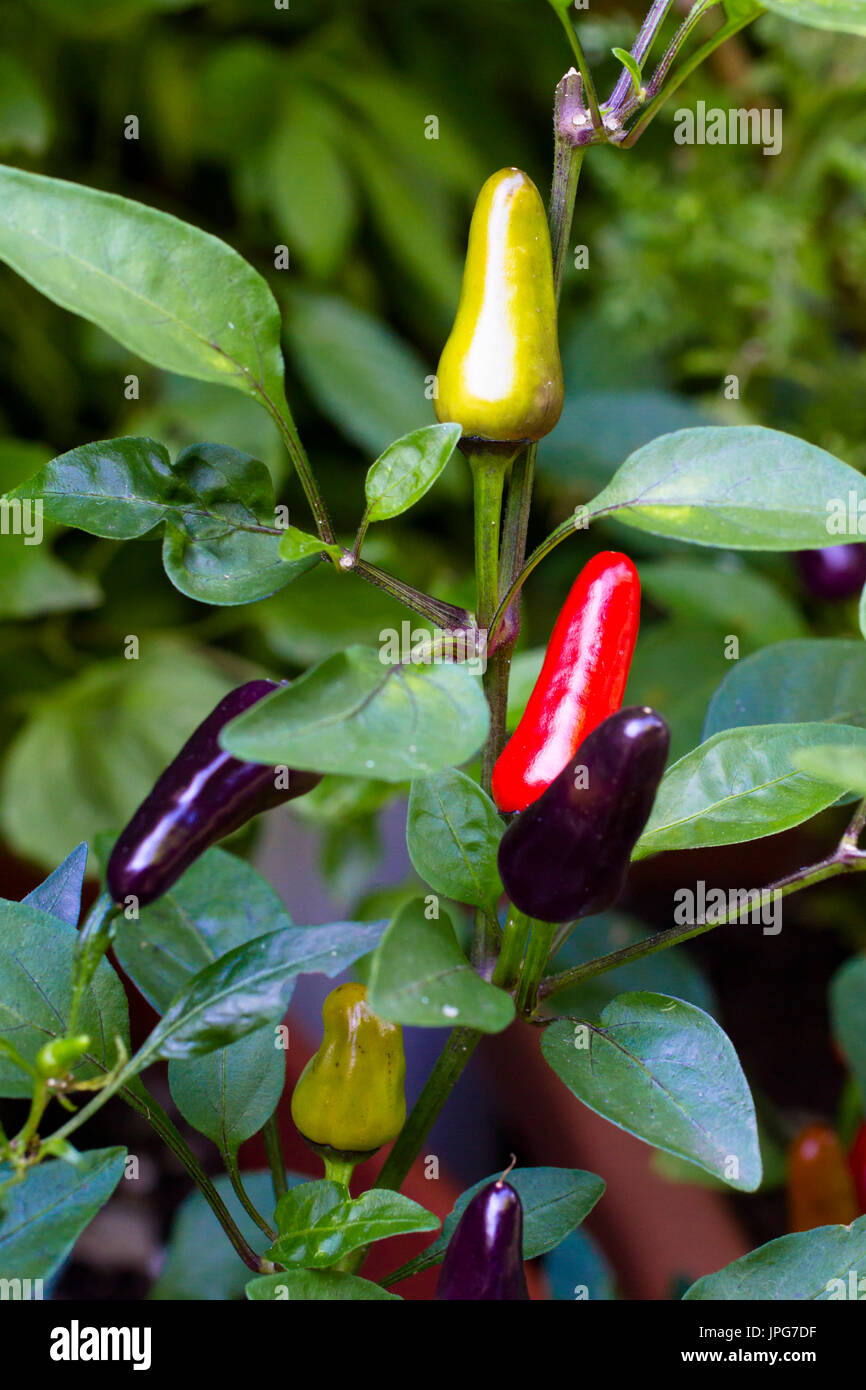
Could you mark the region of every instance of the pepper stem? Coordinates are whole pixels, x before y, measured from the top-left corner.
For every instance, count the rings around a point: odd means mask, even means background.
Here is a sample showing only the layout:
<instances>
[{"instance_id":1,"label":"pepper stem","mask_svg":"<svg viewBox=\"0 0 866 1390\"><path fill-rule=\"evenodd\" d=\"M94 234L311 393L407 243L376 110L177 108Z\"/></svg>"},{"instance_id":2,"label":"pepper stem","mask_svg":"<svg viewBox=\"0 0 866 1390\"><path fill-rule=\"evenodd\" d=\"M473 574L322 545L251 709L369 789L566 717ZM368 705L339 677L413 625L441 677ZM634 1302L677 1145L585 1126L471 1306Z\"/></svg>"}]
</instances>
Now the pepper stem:
<instances>
[{"instance_id":1,"label":"pepper stem","mask_svg":"<svg viewBox=\"0 0 866 1390\"><path fill-rule=\"evenodd\" d=\"M528 1016L533 1011L539 986L544 974L556 930L555 924L533 920L531 934L517 991L516 1002L519 1013Z\"/></svg>"},{"instance_id":2,"label":"pepper stem","mask_svg":"<svg viewBox=\"0 0 866 1390\"><path fill-rule=\"evenodd\" d=\"M463 440L460 447L469 461L473 476L476 591L476 623L484 641L498 603L500 534L503 496L506 473L520 446L477 440ZM488 661L482 682L490 711L490 730L483 757L482 785L489 793L493 766L505 739L505 700L497 698L500 663Z\"/></svg>"},{"instance_id":3,"label":"pepper stem","mask_svg":"<svg viewBox=\"0 0 866 1390\"><path fill-rule=\"evenodd\" d=\"M512 906L509 911L504 929L502 948L492 978L492 983L507 989L513 987L520 977L521 967L532 926L531 919Z\"/></svg>"},{"instance_id":4,"label":"pepper stem","mask_svg":"<svg viewBox=\"0 0 866 1390\"><path fill-rule=\"evenodd\" d=\"M355 1162L330 1156L323 1156L326 1179L345 1187L348 1191L355 1166Z\"/></svg>"}]
</instances>

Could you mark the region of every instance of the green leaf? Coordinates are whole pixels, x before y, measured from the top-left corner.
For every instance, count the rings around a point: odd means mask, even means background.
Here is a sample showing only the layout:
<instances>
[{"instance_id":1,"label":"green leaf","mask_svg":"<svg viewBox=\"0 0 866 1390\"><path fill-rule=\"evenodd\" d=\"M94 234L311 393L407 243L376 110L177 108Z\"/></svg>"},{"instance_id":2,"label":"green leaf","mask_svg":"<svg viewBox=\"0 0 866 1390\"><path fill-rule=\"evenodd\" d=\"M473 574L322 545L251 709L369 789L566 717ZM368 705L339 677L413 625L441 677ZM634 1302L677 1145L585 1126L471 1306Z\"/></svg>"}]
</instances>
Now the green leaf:
<instances>
[{"instance_id":1,"label":"green leaf","mask_svg":"<svg viewBox=\"0 0 866 1390\"><path fill-rule=\"evenodd\" d=\"M200 857L166 895L141 910L138 921L121 920L114 942L115 954L124 969L158 1013L164 1012L178 992L200 971L237 946L292 925L282 903L266 881L248 863L217 847ZM168 1077L174 1101L185 1118L223 1150L234 1154L240 1144L257 1132L274 1111L285 1084L285 1057L271 1023L234 1043L192 1060L172 1060Z\"/></svg>"},{"instance_id":2,"label":"green leaf","mask_svg":"<svg viewBox=\"0 0 866 1390\"><path fill-rule=\"evenodd\" d=\"M164 1267L147 1297L160 1301L208 1300L223 1301L242 1298L251 1273L239 1259L207 1201L199 1190L193 1190L181 1204L174 1218ZM214 1178L214 1185L248 1243L259 1254L263 1254L269 1240L241 1206L226 1174ZM244 1187L258 1211L269 1218L274 1208L274 1196L270 1171L243 1173ZM289 1172L285 1179L291 1188L307 1180Z\"/></svg>"},{"instance_id":3,"label":"green leaf","mask_svg":"<svg viewBox=\"0 0 866 1390\"><path fill-rule=\"evenodd\" d=\"M475 781L459 771L448 769L433 777L412 781L407 819L407 846L412 863L418 874L438 892L458 902L485 907L495 915L497 902L503 891L497 865L497 850L503 830L503 823L493 802Z\"/></svg>"},{"instance_id":4,"label":"green leaf","mask_svg":"<svg viewBox=\"0 0 866 1390\"><path fill-rule=\"evenodd\" d=\"M18 536L11 539L5 537L0 552L0 620L32 618L46 614L71 612L97 606L102 598L98 583L88 577L79 575L55 557L48 546L31 546Z\"/></svg>"},{"instance_id":5,"label":"green leaf","mask_svg":"<svg viewBox=\"0 0 866 1390\"><path fill-rule=\"evenodd\" d=\"M367 520L371 522L382 521L399 515L409 509L429 490L452 457L462 432L460 424L447 423L428 426L413 431L390 445L369 468L365 483L365 493L368 507Z\"/></svg>"},{"instance_id":6,"label":"green leaf","mask_svg":"<svg viewBox=\"0 0 866 1390\"><path fill-rule=\"evenodd\" d=\"M280 1235L269 1252L269 1257L284 1265L300 1264L310 1268L327 1268L361 1246L390 1237L413 1232L438 1229L440 1223L438 1218L404 1195L384 1189L370 1189L355 1200L348 1198L347 1189L333 1182L322 1181L301 1185L280 1198L275 1215Z\"/></svg>"},{"instance_id":7,"label":"green leaf","mask_svg":"<svg viewBox=\"0 0 866 1390\"><path fill-rule=\"evenodd\" d=\"M455 249L451 217L441 192L419 168L414 150L411 160L395 159L383 141L356 127L353 131L352 151L353 163L362 182L372 219L394 262L412 279L424 296L424 304L433 307L435 325L444 333L459 296L461 281L461 261Z\"/></svg>"},{"instance_id":8,"label":"green leaf","mask_svg":"<svg viewBox=\"0 0 866 1390\"><path fill-rule=\"evenodd\" d=\"M534 1259L552 1250L582 1223L604 1193L605 1184L600 1177L587 1171L547 1167L518 1168L509 1172L508 1181L518 1193L523 1209L523 1260ZM388 1277L389 1285L441 1262L454 1231L469 1202L483 1188L501 1177L501 1172L485 1178L462 1193L445 1222L440 1236L423 1253Z\"/></svg>"},{"instance_id":9,"label":"green leaf","mask_svg":"<svg viewBox=\"0 0 866 1390\"><path fill-rule=\"evenodd\" d=\"M831 721L853 725L866 724L866 647L861 641L841 638L822 638L781 642L749 656L733 665L713 696L707 710L703 736L707 740L722 730L743 726Z\"/></svg>"},{"instance_id":10,"label":"green leaf","mask_svg":"<svg viewBox=\"0 0 866 1390\"><path fill-rule=\"evenodd\" d=\"M701 742L703 725L708 703L732 663L725 657L725 631L701 624L674 619L650 625L641 631L629 674L623 705L648 705L663 715L669 725L671 733L670 762L675 762ZM683 679L683 670L689 670L689 680Z\"/></svg>"},{"instance_id":11,"label":"green leaf","mask_svg":"<svg viewBox=\"0 0 866 1390\"><path fill-rule=\"evenodd\" d=\"M414 900L404 906L389 926L373 959L368 989L369 1006L382 1017L399 1023L423 1027L444 1027L465 1026L491 1033L501 1032L514 1019L514 1002L508 994L484 980L473 970L458 945L450 919L442 912L438 919L427 920L423 900Z\"/></svg>"},{"instance_id":12,"label":"green leaf","mask_svg":"<svg viewBox=\"0 0 866 1390\"><path fill-rule=\"evenodd\" d=\"M798 750L818 744L866 750L866 730L846 725L807 723L738 728L721 731L670 767L663 778L649 822L633 853L634 860L664 850L737 843L774 834L809 819L838 800L838 787L797 770L791 759Z\"/></svg>"},{"instance_id":13,"label":"green leaf","mask_svg":"<svg viewBox=\"0 0 866 1390\"><path fill-rule=\"evenodd\" d=\"M811 746L803 748L791 754L791 762L793 766L809 775L841 790L853 792L860 796L866 795L866 748L852 748L836 745L825 745L818 742Z\"/></svg>"},{"instance_id":14,"label":"green leaf","mask_svg":"<svg viewBox=\"0 0 866 1390\"><path fill-rule=\"evenodd\" d=\"M194 502L190 510L180 506L167 516L163 550L165 570L172 583L189 597L212 604L237 604L257 601L276 592L311 567L309 557L299 557L291 564L281 550L282 535L266 534L254 527L274 527L275 501L272 479L264 463L222 445L202 444L183 451L173 465L173 477L188 486Z\"/></svg>"},{"instance_id":15,"label":"green leaf","mask_svg":"<svg viewBox=\"0 0 866 1390\"><path fill-rule=\"evenodd\" d=\"M77 1238L112 1194L123 1173L126 1150L120 1146L81 1153L75 1165L59 1160L47 1160L29 1170L24 1181L9 1188L5 1194L5 1208L0 1215L0 1277L7 1279L47 1279L56 1272L68 1255ZM10 1168L0 1165L0 1183L10 1176Z\"/></svg>"},{"instance_id":16,"label":"green leaf","mask_svg":"<svg viewBox=\"0 0 866 1390\"><path fill-rule=\"evenodd\" d=\"M78 925L81 907L81 896L88 853L87 843L82 843L74 849L60 865L40 884L24 897L22 902L50 914L74 928Z\"/></svg>"},{"instance_id":17,"label":"green leaf","mask_svg":"<svg viewBox=\"0 0 866 1390\"><path fill-rule=\"evenodd\" d=\"M319 927L293 927L269 933L234 949L195 975L176 997L138 1055L139 1070L158 1058L190 1058L205 1054L245 1036L265 1024L278 1022L285 1012L299 974L322 973L332 978L375 947L383 934L384 924L341 922Z\"/></svg>"},{"instance_id":18,"label":"green leaf","mask_svg":"<svg viewBox=\"0 0 866 1390\"><path fill-rule=\"evenodd\" d=\"M588 1299L593 1302L614 1300L616 1296L616 1279L613 1271L600 1248L584 1230L578 1230L570 1234L544 1261L542 1267L554 1301L571 1301Z\"/></svg>"},{"instance_id":19,"label":"green leaf","mask_svg":"<svg viewBox=\"0 0 866 1390\"><path fill-rule=\"evenodd\" d=\"M160 444L148 438L127 437L84 445L55 458L9 494L11 498L42 500L44 515L47 519L103 537L122 540L140 537L166 518L174 508L193 505L194 499L185 484L175 479L167 450Z\"/></svg>"},{"instance_id":20,"label":"green leaf","mask_svg":"<svg viewBox=\"0 0 866 1390\"><path fill-rule=\"evenodd\" d=\"M866 1261L866 1219L865 1215L848 1226L836 1225L784 1236L760 1247L713 1274L705 1276L692 1285L684 1295L685 1300L740 1301L817 1301L862 1298L859 1281Z\"/></svg>"},{"instance_id":21,"label":"green leaf","mask_svg":"<svg viewBox=\"0 0 866 1390\"><path fill-rule=\"evenodd\" d=\"M83 839L91 841L98 832L123 825L198 724L231 686L196 649L183 644L152 639L142 643L140 659L91 664L82 674L31 700L31 717L10 745L0 783L0 824L8 844L24 856L51 869ZM46 750L50 750L51 776L46 776Z\"/></svg>"},{"instance_id":22,"label":"green leaf","mask_svg":"<svg viewBox=\"0 0 866 1390\"><path fill-rule=\"evenodd\" d=\"M829 990L829 1002L832 1034L837 1041L858 1084L861 1096L866 1097L866 1020L864 1014L863 1002L866 995L866 956L857 955L844 964L831 980Z\"/></svg>"},{"instance_id":23,"label":"green leaf","mask_svg":"<svg viewBox=\"0 0 866 1390\"><path fill-rule=\"evenodd\" d=\"M776 585L766 578L737 564L708 564L698 560L678 558L654 563L642 564L640 568L641 589L661 607L686 620L697 619L712 623L738 635L740 640L759 645L800 637L805 632L805 625L798 609Z\"/></svg>"},{"instance_id":24,"label":"green leaf","mask_svg":"<svg viewBox=\"0 0 866 1390\"><path fill-rule=\"evenodd\" d=\"M627 70L631 76L635 93L640 94L642 87L642 76L640 66L631 53L620 47L612 47L611 52Z\"/></svg>"},{"instance_id":25,"label":"green leaf","mask_svg":"<svg viewBox=\"0 0 866 1390\"><path fill-rule=\"evenodd\" d=\"M419 357L386 325L364 311L336 297L296 291L290 297L286 333L296 367L318 405L348 438L370 453L378 453L393 440L417 428L420 417L433 411L425 400L425 379L429 372Z\"/></svg>"},{"instance_id":26,"label":"green leaf","mask_svg":"<svg viewBox=\"0 0 866 1390\"><path fill-rule=\"evenodd\" d=\"M440 771L443 767L468 761L483 743L487 727L487 707L478 682L460 665L448 664L411 667L384 663L376 651L355 645L310 669L285 689L270 696L228 726L220 739L223 746L237 757L258 762L397 782Z\"/></svg>"},{"instance_id":27,"label":"green leaf","mask_svg":"<svg viewBox=\"0 0 866 1390\"><path fill-rule=\"evenodd\" d=\"M727 19L739 19L746 16L757 17L766 11L764 3L757 3L757 0L722 0Z\"/></svg>"},{"instance_id":28,"label":"green leaf","mask_svg":"<svg viewBox=\"0 0 866 1390\"><path fill-rule=\"evenodd\" d=\"M221 848L211 848L196 860L176 884L160 898L141 909L138 920L119 919L113 951L124 970L158 1014L164 1012L175 997L196 974L238 946L273 932L291 928L291 920L279 896L250 864Z\"/></svg>"},{"instance_id":29,"label":"green leaf","mask_svg":"<svg viewBox=\"0 0 866 1390\"><path fill-rule=\"evenodd\" d=\"M861 634L866 639L866 586L865 584L860 597L858 608L858 622Z\"/></svg>"},{"instance_id":30,"label":"green leaf","mask_svg":"<svg viewBox=\"0 0 866 1390\"><path fill-rule=\"evenodd\" d=\"M10 494L12 498L41 499L45 517L111 539L130 539L144 535L160 522L165 523L163 559L168 578L183 593L204 603L229 604L252 602L272 594L310 567L310 558L289 565L280 557L280 535L274 527L275 502L272 478L263 463L227 446L205 443L186 448L172 465L164 447L147 438L130 437L84 445L58 457Z\"/></svg>"},{"instance_id":31,"label":"green leaf","mask_svg":"<svg viewBox=\"0 0 866 1390\"><path fill-rule=\"evenodd\" d=\"M338 560L343 556L343 550L338 544L326 544L318 536L290 526L284 530L279 543L279 553L284 561L294 562L312 557L318 558L324 553L328 553Z\"/></svg>"},{"instance_id":32,"label":"green leaf","mask_svg":"<svg viewBox=\"0 0 866 1390\"><path fill-rule=\"evenodd\" d=\"M125 347L158 367L192 377L231 385L286 415L278 307L265 281L241 256L219 239L168 214L119 196L9 167L0 167L0 258L53 301L100 326Z\"/></svg>"},{"instance_id":33,"label":"green leaf","mask_svg":"<svg viewBox=\"0 0 866 1390\"><path fill-rule=\"evenodd\" d=\"M762 1180L755 1111L748 1085L730 1041L713 1019L696 1007L668 996L643 991L621 995L603 1010L600 1026L562 1019L546 1029L541 1046L546 1060L575 1096L593 1111L654 1146L687 1159L739 1190L754 1191Z\"/></svg>"},{"instance_id":34,"label":"green leaf","mask_svg":"<svg viewBox=\"0 0 866 1390\"><path fill-rule=\"evenodd\" d=\"M329 279L344 260L357 222L357 201L354 188L340 153L344 131L335 108L308 89L298 86L290 94L287 111L274 130L264 158L264 186L281 238L313 276Z\"/></svg>"},{"instance_id":35,"label":"green leaf","mask_svg":"<svg viewBox=\"0 0 866 1390\"><path fill-rule=\"evenodd\" d=\"M769 10L787 19L813 27L862 35L866 35L866 17L862 0L762 0L763 5Z\"/></svg>"},{"instance_id":36,"label":"green leaf","mask_svg":"<svg viewBox=\"0 0 866 1390\"><path fill-rule=\"evenodd\" d=\"M829 533L830 504L866 503L866 482L861 475L825 451L785 433L756 426L691 428L658 438L629 456L606 488L588 506L589 519L608 514L628 526L696 544L737 549L786 550L823 547L851 539Z\"/></svg>"},{"instance_id":37,"label":"green leaf","mask_svg":"<svg viewBox=\"0 0 866 1390\"><path fill-rule=\"evenodd\" d=\"M292 1270L252 1279L246 1286L246 1297L253 1301L402 1301L399 1295L390 1294L379 1285L354 1275L333 1270L312 1269L308 1270Z\"/></svg>"},{"instance_id":38,"label":"green leaf","mask_svg":"<svg viewBox=\"0 0 866 1390\"><path fill-rule=\"evenodd\" d=\"M71 998L70 976L77 933L71 926L29 904L0 901L0 1036L32 1065L41 1046L66 1034ZM107 961L102 961L84 995L76 1030L90 1037L89 1050L73 1071L77 1079L98 1077L117 1063L116 1037L128 1048L129 1035L126 997L119 979ZM0 1096L29 1097L32 1091L32 1078L0 1054Z\"/></svg>"},{"instance_id":39,"label":"green leaf","mask_svg":"<svg viewBox=\"0 0 866 1390\"><path fill-rule=\"evenodd\" d=\"M169 1082L173 1100L187 1122L215 1143L222 1153L236 1154L241 1144L258 1132L275 1111L285 1086L285 1053L271 1024L247 1035L229 1046L189 1060L171 1060L169 1067Z\"/></svg>"},{"instance_id":40,"label":"green leaf","mask_svg":"<svg viewBox=\"0 0 866 1390\"><path fill-rule=\"evenodd\" d=\"M5 52L0 57L0 153L5 155L19 150L30 156L37 156L43 153L51 137L53 125L52 113L31 73L18 59Z\"/></svg>"}]
</instances>

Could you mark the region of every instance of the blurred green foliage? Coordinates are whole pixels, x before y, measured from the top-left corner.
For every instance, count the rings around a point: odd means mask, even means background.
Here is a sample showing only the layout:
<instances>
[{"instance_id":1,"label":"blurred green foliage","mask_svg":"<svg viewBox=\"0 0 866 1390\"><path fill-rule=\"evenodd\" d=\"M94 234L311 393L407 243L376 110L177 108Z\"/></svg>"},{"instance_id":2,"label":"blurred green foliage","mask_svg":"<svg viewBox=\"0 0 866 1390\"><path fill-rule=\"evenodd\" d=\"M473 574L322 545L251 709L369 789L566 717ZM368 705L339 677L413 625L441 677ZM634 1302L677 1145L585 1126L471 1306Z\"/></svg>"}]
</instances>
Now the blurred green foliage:
<instances>
[{"instance_id":1,"label":"blurred green foliage","mask_svg":"<svg viewBox=\"0 0 866 1390\"><path fill-rule=\"evenodd\" d=\"M364 468L392 439L434 418L425 391L456 305L468 215L481 181L500 165L521 165L548 192L552 89L571 59L546 0L293 0L287 9L262 0L6 0L0 79L0 159L161 207L222 237L265 275L284 309L289 401L342 536L351 536L362 508ZM531 543L602 485L630 450L660 433L700 422L766 424L797 434L864 468L862 389L866 359L866 40L804 28L767 16L726 46L682 88L633 150L591 149L583 172L571 245L588 247L587 269L567 260L561 331L568 397L562 423L542 448ZM44 862L132 809L146 775L166 756L155 710L136 712L135 682L114 678L126 636L136 634L156 680L171 634L173 661L212 667L217 683L253 667L290 675L302 665L410 615L358 581L318 570L266 602L222 611L188 600L168 585L152 538L122 545L65 532L52 540L54 558L36 548L0 564L0 641L7 776L21 805L0 807L0 829L13 848L39 858L37 826L52 815L50 794L27 769L38 731L54 726L72 761L45 775L62 785L63 807L46 833ZM11 487L53 456L89 440L141 432L176 450L206 438L255 454L269 466L300 527L309 521L269 419L239 393L157 372L2 269L0 273L0 488ZM723 635L739 631L744 653L770 637L812 630L857 633L850 609L806 607L787 557L724 557L621 531L611 524L560 548L534 575L526 593L523 646L543 644L564 591L592 549L617 544L653 564L633 688L672 719L677 752L697 742L707 698L725 671ZM471 607L471 501L466 471L458 458L409 516L377 529L365 552L371 560L447 600ZM767 106L783 110L783 150L769 158L757 147L675 144L673 112L700 99L710 106ZM600 0L577 24L603 92L619 73L610 46L631 44L644 7ZM321 818L355 816L358 844L366 847L378 797L320 797ZM192 727L208 707L210 683L198 677L184 693L175 736ZM106 717L59 729L89 686L104 697ZM127 764L136 746L135 773L100 792L99 768ZM685 557L701 574L662 569ZM725 378L739 378L739 399L725 398ZM130 373L139 377L139 399L127 399ZM289 270L275 268L279 247L288 248ZM87 767L88 736L101 754ZM717 590L736 573L726 604Z\"/></svg>"}]
</instances>

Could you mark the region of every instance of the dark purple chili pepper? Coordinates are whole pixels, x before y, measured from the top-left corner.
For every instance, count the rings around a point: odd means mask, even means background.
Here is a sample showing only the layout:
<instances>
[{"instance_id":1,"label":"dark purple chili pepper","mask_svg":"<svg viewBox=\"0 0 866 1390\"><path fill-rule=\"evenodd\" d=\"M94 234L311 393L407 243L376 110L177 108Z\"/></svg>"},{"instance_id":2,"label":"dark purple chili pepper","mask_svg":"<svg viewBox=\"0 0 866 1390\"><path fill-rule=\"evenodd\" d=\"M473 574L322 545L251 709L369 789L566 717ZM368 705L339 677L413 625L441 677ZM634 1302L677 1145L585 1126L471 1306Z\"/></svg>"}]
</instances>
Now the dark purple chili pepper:
<instances>
[{"instance_id":1,"label":"dark purple chili pepper","mask_svg":"<svg viewBox=\"0 0 866 1390\"><path fill-rule=\"evenodd\" d=\"M798 552L795 556L795 562L804 584L816 597L830 600L851 597L860 593L866 581L866 545L859 543L849 543L813 550Z\"/></svg>"},{"instance_id":2,"label":"dark purple chili pepper","mask_svg":"<svg viewBox=\"0 0 866 1390\"><path fill-rule=\"evenodd\" d=\"M633 848L649 818L668 753L669 729L659 714L647 707L628 707L608 717L587 736L572 759L541 796L512 821L499 843L498 862L502 882L514 905L527 916L546 922L564 922L608 908L621 892Z\"/></svg>"},{"instance_id":3,"label":"dark purple chili pepper","mask_svg":"<svg viewBox=\"0 0 866 1390\"><path fill-rule=\"evenodd\" d=\"M474 1196L465 1209L447 1247L435 1295L436 1300L529 1300L523 1262L523 1215L520 1197L511 1185L501 1179L483 1188Z\"/></svg>"},{"instance_id":4,"label":"dark purple chili pepper","mask_svg":"<svg viewBox=\"0 0 866 1390\"><path fill-rule=\"evenodd\" d=\"M117 840L107 866L106 880L113 901L119 903L134 895L141 907L164 894L206 848L234 831L261 812L308 792L321 780L320 774L288 770L288 787L276 786L274 767L236 759L220 747L219 736L223 728L257 702L281 687L271 679L247 682L229 693L196 729L169 767L165 770Z\"/></svg>"}]
</instances>

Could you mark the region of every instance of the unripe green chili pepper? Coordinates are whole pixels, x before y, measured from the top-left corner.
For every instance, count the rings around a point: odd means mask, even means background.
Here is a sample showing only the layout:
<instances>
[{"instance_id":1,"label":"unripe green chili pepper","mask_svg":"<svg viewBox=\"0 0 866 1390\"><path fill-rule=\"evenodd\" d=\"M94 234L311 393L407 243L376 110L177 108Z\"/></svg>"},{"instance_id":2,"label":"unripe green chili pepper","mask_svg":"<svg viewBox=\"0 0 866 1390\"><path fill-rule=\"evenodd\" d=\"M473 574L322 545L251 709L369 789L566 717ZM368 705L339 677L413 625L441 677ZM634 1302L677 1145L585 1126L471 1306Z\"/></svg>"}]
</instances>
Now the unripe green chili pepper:
<instances>
[{"instance_id":1,"label":"unripe green chili pepper","mask_svg":"<svg viewBox=\"0 0 866 1390\"><path fill-rule=\"evenodd\" d=\"M857 1218L858 1210L854 1184L840 1142L834 1130L825 1124L811 1124L798 1133L789 1148L787 1166L787 1199L789 1232L794 1233L828 1225L849 1224Z\"/></svg>"},{"instance_id":2,"label":"unripe green chili pepper","mask_svg":"<svg viewBox=\"0 0 866 1390\"><path fill-rule=\"evenodd\" d=\"M482 187L472 217L461 293L455 320L438 365L435 407L438 420L460 422L465 437L505 443L538 440L551 431L559 419L563 402L563 384L557 333L557 313L547 216L537 188L524 172L510 167L491 176Z\"/></svg>"},{"instance_id":3,"label":"unripe green chili pepper","mask_svg":"<svg viewBox=\"0 0 866 1390\"><path fill-rule=\"evenodd\" d=\"M523 1213L520 1198L512 1186L501 1179L488 1185L475 1195L465 1209L447 1247L435 1295L435 1300L448 1301L525 1300L529 1298L523 1263Z\"/></svg>"},{"instance_id":4,"label":"unripe green chili pepper","mask_svg":"<svg viewBox=\"0 0 866 1390\"><path fill-rule=\"evenodd\" d=\"M291 1111L297 1129L314 1148L330 1150L354 1163L396 1137L404 1125L406 1110L404 1091L405 1065L401 1028L378 1017L368 1008L366 987L356 983L344 983L328 994L323 1006L324 1031L321 1046L305 1067L292 1094Z\"/></svg>"},{"instance_id":5,"label":"unripe green chili pepper","mask_svg":"<svg viewBox=\"0 0 866 1390\"><path fill-rule=\"evenodd\" d=\"M60 1079L66 1076L69 1072L84 1056L90 1043L89 1035L80 1035L72 1038L56 1039L44 1045L37 1054L35 1060L35 1067L40 1076L45 1079Z\"/></svg>"},{"instance_id":6,"label":"unripe green chili pepper","mask_svg":"<svg viewBox=\"0 0 866 1390\"><path fill-rule=\"evenodd\" d=\"M584 737L621 706L638 631L640 611L640 585L636 567L625 554L608 551L597 553L580 572L554 626L539 676L518 726L497 760L492 775L492 794L500 810L507 812L523 810L540 796L573 756Z\"/></svg>"},{"instance_id":7,"label":"unripe green chili pepper","mask_svg":"<svg viewBox=\"0 0 866 1390\"><path fill-rule=\"evenodd\" d=\"M539 798L511 822L499 844L498 865L502 881L513 904L527 916L547 923L563 923L607 909L621 893L632 850L650 815L669 749L669 729L659 714L646 707L628 707L606 718L581 744L574 757Z\"/></svg>"}]
</instances>

